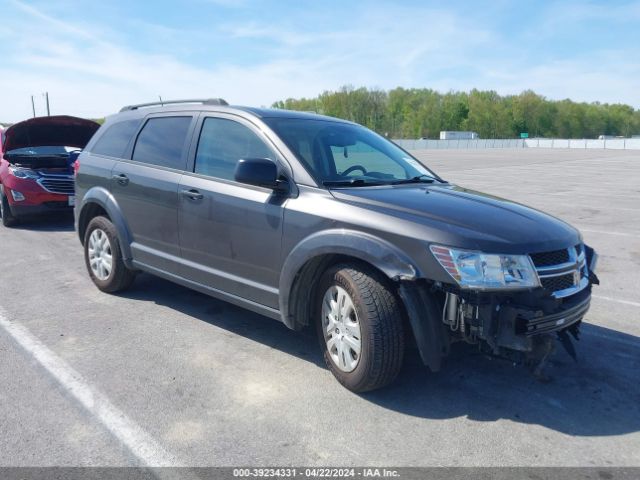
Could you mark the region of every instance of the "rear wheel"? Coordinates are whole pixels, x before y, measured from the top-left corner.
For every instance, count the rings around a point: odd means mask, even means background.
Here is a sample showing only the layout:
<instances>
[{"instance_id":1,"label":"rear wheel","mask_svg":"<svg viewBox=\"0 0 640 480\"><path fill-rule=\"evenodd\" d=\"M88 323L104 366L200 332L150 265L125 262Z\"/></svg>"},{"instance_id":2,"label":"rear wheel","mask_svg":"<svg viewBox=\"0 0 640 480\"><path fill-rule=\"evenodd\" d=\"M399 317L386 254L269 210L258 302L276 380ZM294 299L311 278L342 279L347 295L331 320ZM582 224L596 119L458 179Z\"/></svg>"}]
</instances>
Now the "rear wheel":
<instances>
[{"instance_id":1,"label":"rear wheel","mask_svg":"<svg viewBox=\"0 0 640 480\"><path fill-rule=\"evenodd\" d=\"M18 222L18 218L13 215L10 209L7 197L4 194L4 190L0 186L0 215L2 218L2 222L3 226L8 227L15 226Z\"/></svg>"},{"instance_id":2,"label":"rear wheel","mask_svg":"<svg viewBox=\"0 0 640 480\"><path fill-rule=\"evenodd\" d=\"M319 337L327 366L342 385L354 392L363 392L380 388L392 382L396 377L402 366L404 347L404 336L401 308L385 277L373 269L354 264L344 264L333 267L324 273L319 283L318 297L316 303L320 319L317 323Z\"/></svg>"},{"instance_id":3,"label":"rear wheel","mask_svg":"<svg viewBox=\"0 0 640 480\"><path fill-rule=\"evenodd\" d=\"M127 289L135 279L135 272L127 268L124 263L115 227L108 219L102 216L97 216L90 221L85 234L84 244L85 262L90 276L95 285L104 292L113 293Z\"/></svg>"}]
</instances>

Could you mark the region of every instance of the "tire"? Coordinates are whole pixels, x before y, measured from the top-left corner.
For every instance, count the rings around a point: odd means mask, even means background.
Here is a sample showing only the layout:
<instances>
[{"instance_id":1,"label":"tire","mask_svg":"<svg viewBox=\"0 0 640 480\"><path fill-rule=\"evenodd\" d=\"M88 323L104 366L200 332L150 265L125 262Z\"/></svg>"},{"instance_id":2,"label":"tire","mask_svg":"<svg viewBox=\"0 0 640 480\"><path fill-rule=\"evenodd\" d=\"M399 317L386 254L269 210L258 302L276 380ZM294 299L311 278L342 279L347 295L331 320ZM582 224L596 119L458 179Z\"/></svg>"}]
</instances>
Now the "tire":
<instances>
[{"instance_id":1,"label":"tire","mask_svg":"<svg viewBox=\"0 0 640 480\"><path fill-rule=\"evenodd\" d=\"M0 194L0 199L1 203L0 214L2 218L2 222L3 226L8 227L12 227L18 224L18 218L12 214L7 198L2 191Z\"/></svg>"},{"instance_id":2,"label":"tire","mask_svg":"<svg viewBox=\"0 0 640 480\"><path fill-rule=\"evenodd\" d=\"M320 278L316 299L317 331L326 364L338 381L346 388L357 393L365 392L386 386L396 378L402 366L404 355L404 336L402 310L398 300L388 285L388 279L371 268L355 264L341 264L328 269ZM339 303L341 293L346 293L349 298L343 301L344 308L337 308L332 302ZM360 337L360 352L353 348L357 345L357 332Z\"/></svg>"},{"instance_id":3,"label":"tire","mask_svg":"<svg viewBox=\"0 0 640 480\"><path fill-rule=\"evenodd\" d=\"M113 293L125 290L130 287L136 276L135 272L127 268L124 263L116 229L109 219L98 215L89 222L84 239L84 255L86 267L93 282L102 292Z\"/></svg>"}]
</instances>

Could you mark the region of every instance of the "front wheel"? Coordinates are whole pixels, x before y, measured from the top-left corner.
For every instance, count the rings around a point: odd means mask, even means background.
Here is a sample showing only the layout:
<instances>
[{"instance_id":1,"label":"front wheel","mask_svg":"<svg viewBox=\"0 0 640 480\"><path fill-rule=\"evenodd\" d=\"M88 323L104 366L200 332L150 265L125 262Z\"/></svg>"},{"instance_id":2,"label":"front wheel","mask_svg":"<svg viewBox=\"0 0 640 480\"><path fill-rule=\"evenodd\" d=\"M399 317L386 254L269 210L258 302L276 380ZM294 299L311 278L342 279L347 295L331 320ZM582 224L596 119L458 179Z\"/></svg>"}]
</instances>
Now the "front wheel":
<instances>
[{"instance_id":1,"label":"front wheel","mask_svg":"<svg viewBox=\"0 0 640 480\"><path fill-rule=\"evenodd\" d=\"M2 222L3 226L7 227L11 227L15 226L18 222L18 218L13 215L10 209L7 197L5 196L2 188L0 186L0 215L2 218Z\"/></svg>"},{"instance_id":2,"label":"front wheel","mask_svg":"<svg viewBox=\"0 0 640 480\"><path fill-rule=\"evenodd\" d=\"M388 279L373 269L354 264L342 264L329 269L323 275L319 283L318 297L316 302L319 319L317 323L318 333L327 366L342 385L354 392L363 392L380 388L392 382L401 369L404 350L404 335L401 309L396 297L388 285Z\"/></svg>"},{"instance_id":3,"label":"front wheel","mask_svg":"<svg viewBox=\"0 0 640 480\"><path fill-rule=\"evenodd\" d=\"M85 233L84 244L84 254L86 266L90 276L95 285L104 292L113 293L127 289L132 283L135 278L135 272L127 268L123 260L116 229L109 219L99 215L91 220Z\"/></svg>"}]
</instances>

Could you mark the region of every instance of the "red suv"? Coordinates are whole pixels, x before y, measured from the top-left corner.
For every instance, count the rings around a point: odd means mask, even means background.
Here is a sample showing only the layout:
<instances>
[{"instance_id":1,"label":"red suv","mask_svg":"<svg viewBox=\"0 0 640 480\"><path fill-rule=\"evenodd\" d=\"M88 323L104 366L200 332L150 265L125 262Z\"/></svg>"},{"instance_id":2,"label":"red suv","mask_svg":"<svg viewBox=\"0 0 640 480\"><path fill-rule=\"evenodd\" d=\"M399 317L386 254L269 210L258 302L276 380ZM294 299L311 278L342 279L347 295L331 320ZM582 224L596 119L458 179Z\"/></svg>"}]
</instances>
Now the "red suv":
<instances>
[{"instance_id":1,"label":"red suv","mask_svg":"<svg viewBox=\"0 0 640 480\"><path fill-rule=\"evenodd\" d=\"M2 133L2 142L0 166L0 212L4 226L13 226L19 221L20 217L51 212L72 209L75 201L74 190L73 161L77 156L73 152L78 151L84 147L99 127L97 123L89 120L68 116L52 116L35 118L12 125Z\"/></svg>"}]
</instances>

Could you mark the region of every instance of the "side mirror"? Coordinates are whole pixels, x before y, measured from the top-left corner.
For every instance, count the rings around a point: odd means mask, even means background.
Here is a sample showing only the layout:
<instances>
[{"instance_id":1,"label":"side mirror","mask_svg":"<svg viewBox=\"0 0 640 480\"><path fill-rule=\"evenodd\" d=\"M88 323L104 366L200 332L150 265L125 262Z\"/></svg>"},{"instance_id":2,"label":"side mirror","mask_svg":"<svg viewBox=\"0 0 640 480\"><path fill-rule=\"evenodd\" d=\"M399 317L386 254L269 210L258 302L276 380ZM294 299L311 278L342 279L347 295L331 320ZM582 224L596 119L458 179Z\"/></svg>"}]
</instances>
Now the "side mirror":
<instances>
[{"instance_id":1,"label":"side mirror","mask_svg":"<svg viewBox=\"0 0 640 480\"><path fill-rule=\"evenodd\" d=\"M286 182L279 180L278 168L275 162L266 158L250 158L248 159L240 159L236 166L234 177L237 182L268 188L273 190L282 191Z\"/></svg>"}]
</instances>

